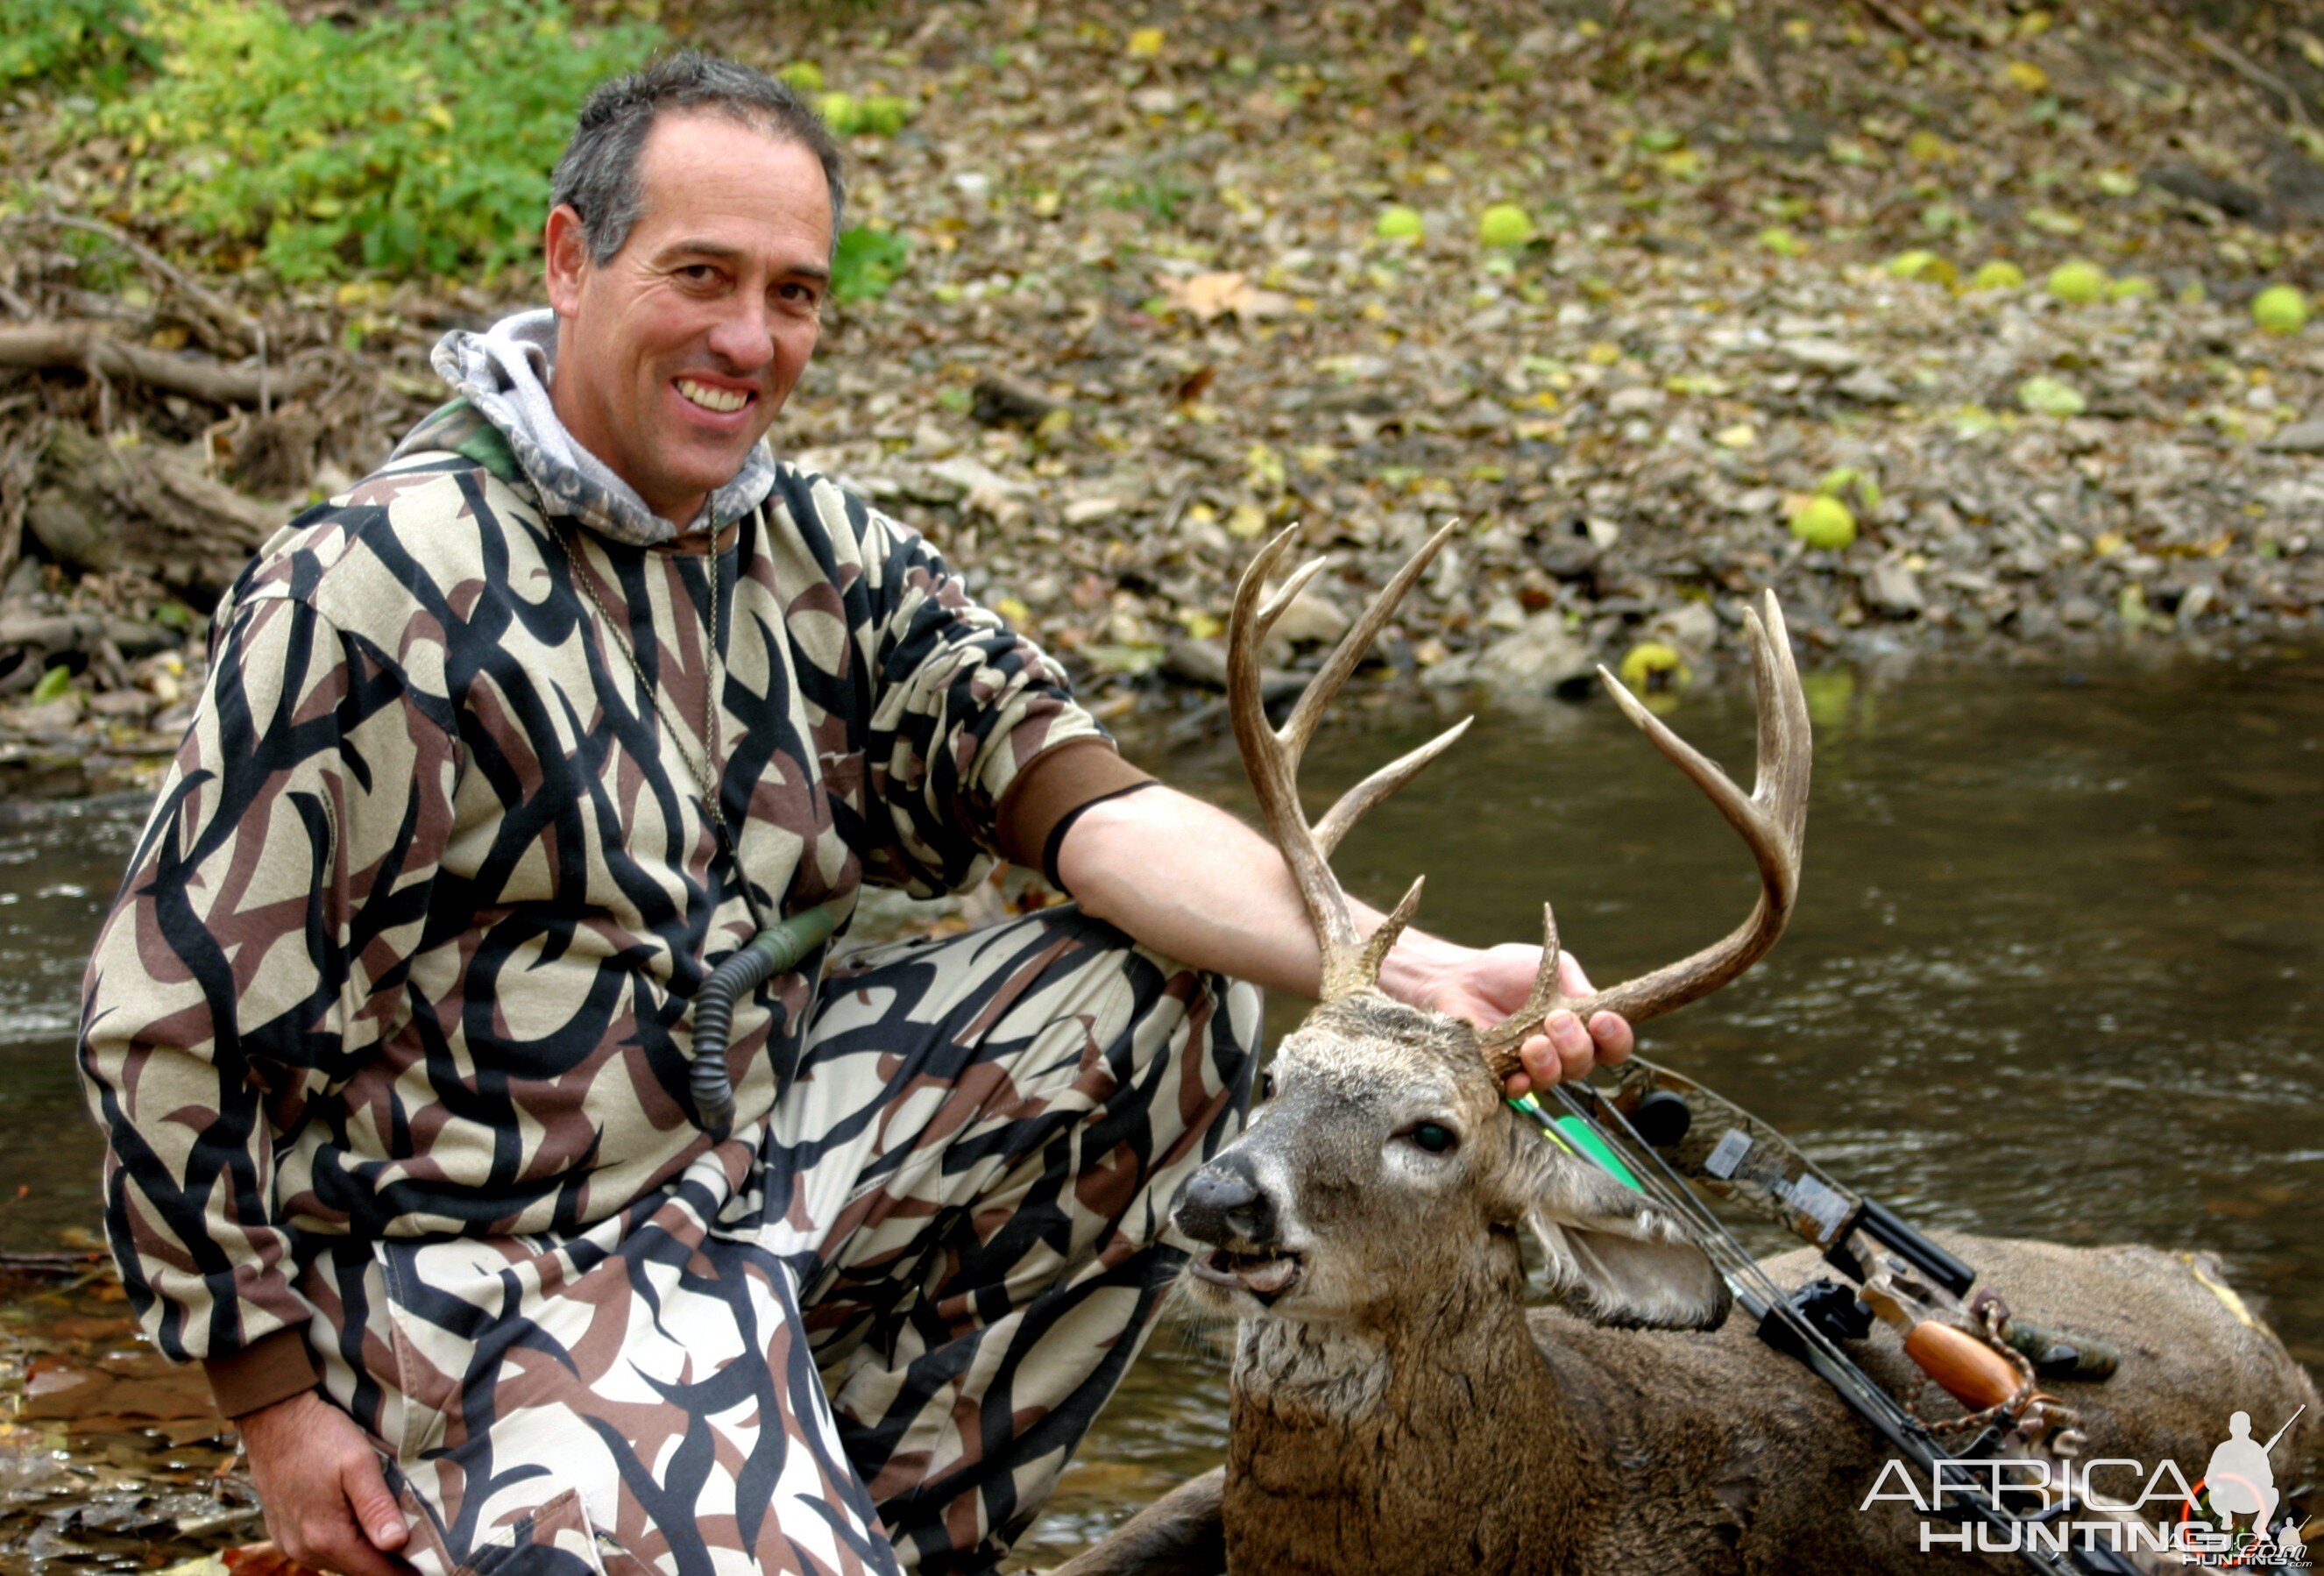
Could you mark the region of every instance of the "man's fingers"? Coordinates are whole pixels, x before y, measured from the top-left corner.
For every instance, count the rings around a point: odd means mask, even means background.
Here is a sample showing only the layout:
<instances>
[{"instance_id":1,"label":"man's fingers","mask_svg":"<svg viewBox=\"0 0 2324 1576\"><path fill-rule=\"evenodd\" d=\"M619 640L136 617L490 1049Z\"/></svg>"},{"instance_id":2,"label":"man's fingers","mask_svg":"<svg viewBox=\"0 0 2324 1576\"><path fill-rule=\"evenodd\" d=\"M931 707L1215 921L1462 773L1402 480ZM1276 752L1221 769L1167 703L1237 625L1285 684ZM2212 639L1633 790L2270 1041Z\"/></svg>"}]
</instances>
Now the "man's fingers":
<instances>
[{"instance_id":1,"label":"man's fingers","mask_svg":"<svg viewBox=\"0 0 2324 1576\"><path fill-rule=\"evenodd\" d=\"M1595 1052L1590 1034L1577 1016L1570 1011L1562 1009L1550 1015L1545 1025L1558 1060L1557 1076L1565 1080L1585 1079L1595 1062Z\"/></svg>"},{"instance_id":2,"label":"man's fingers","mask_svg":"<svg viewBox=\"0 0 2324 1576\"><path fill-rule=\"evenodd\" d=\"M1562 1061L1546 1036L1536 1034L1523 1042L1517 1049L1523 1071L1509 1076L1505 1085L1512 1098L1534 1091L1545 1090L1558 1081Z\"/></svg>"},{"instance_id":3,"label":"man's fingers","mask_svg":"<svg viewBox=\"0 0 2324 1576\"><path fill-rule=\"evenodd\" d=\"M346 1499L364 1534L374 1548L389 1551L401 1548L409 1537L405 1519L393 1496L390 1493L376 1460L366 1451L351 1456L342 1469L341 1481Z\"/></svg>"},{"instance_id":4,"label":"man's fingers","mask_svg":"<svg viewBox=\"0 0 2324 1576\"><path fill-rule=\"evenodd\" d=\"M1508 1080L1512 1094L1525 1092L1515 1087L1521 1077L1528 1089L1545 1089L1560 1082L1586 1076L1595 1060L1589 1035L1572 1013L1560 1010L1546 1020L1544 1034L1529 1037L1518 1049L1524 1072Z\"/></svg>"},{"instance_id":5,"label":"man's fingers","mask_svg":"<svg viewBox=\"0 0 2324 1576\"><path fill-rule=\"evenodd\" d=\"M1635 1034L1627 1018L1609 1011L1601 1011L1592 1015L1588 1026L1590 1038L1595 1043L1597 1061L1609 1065L1617 1064L1628 1059L1635 1048Z\"/></svg>"}]
</instances>

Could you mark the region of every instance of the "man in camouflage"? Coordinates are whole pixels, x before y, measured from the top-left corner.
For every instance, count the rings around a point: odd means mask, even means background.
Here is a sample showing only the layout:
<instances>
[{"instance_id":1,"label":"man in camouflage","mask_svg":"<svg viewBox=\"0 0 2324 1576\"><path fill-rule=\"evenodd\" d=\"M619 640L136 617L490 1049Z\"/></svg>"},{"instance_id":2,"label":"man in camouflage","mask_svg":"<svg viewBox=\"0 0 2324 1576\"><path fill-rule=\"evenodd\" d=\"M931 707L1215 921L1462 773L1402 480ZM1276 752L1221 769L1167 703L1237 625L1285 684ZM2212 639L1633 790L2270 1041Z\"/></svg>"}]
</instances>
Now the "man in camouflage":
<instances>
[{"instance_id":1,"label":"man in camouflage","mask_svg":"<svg viewBox=\"0 0 2324 1576\"><path fill-rule=\"evenodd\" d=\"M844 196L839 153L812 112L757 72L684 54L594 94L556 176L545 246L550 309L446 338L436 363L459 397L409 434L385 466L268 542L216 614L210 681L89 964L80 1060L109 1138L106 1220L132 1299L164 1353L206 1365L222 1409L240 1425L273 1535L298 1558L348 1573L988 1571L1026 1525L1131 1358L1184 1256L1163 1238L1169 1195L1239 1121L1253 1077L1260 986L1313 992L1317 948L1281 860L1247 828L1124 765L1039 649L977 605L928 543L827 477L775 460L762 440L812 352ZM1043 865L1079 902L963 937L807 960L738 1004L729 1056L738 1115L723 1140L702 1130L687 1093L687 1009L712 966L776 919L827 907L844 926L865 882L929 895L973 885L998 857ZM1382 975L1393 995L1490 1021L1525 998L1537 950L1473 950L1408 934ZM1526 1048L1531 1078L1548 1080L1628 1050L1627 1025L1564 1014Z\"/></svg>"}]
</instances>

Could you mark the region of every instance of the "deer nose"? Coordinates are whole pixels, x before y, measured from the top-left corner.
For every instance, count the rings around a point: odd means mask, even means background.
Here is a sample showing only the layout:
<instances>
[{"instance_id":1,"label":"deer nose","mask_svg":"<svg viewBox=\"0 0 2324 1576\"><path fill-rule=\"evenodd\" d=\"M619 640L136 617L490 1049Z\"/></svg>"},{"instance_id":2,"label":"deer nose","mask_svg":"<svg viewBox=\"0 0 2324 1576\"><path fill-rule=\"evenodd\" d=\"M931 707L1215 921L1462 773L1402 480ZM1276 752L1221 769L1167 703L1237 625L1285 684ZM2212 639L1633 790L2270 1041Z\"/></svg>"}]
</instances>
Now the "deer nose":
<instances>
[{"instance_id":1,"label":"deer nose","mask_svg":"<svg viewBox=\"0 0 2324 1576\"><path fill-rule=\"evenodd\" d=\"M1229 1153L1196 1173L1183 1187L1174 1212L1180 1228L1197 1240L1219 1246L1233 1239L1260 1246L1273 1242L1278 1225L1274 1202L1259 1186L1246 1158Z\"/></svg>"}]
</instances>

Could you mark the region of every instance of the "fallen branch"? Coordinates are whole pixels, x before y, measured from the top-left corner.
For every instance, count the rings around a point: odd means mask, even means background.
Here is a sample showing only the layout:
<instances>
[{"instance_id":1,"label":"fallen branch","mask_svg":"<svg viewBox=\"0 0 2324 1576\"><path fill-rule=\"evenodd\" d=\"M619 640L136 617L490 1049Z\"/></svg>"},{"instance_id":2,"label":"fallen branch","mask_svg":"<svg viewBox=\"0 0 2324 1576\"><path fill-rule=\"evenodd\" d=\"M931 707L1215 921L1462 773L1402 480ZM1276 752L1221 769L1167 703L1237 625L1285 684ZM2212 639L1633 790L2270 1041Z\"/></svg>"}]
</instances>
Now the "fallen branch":
<instances>
[{"instance_id":1,"label":"fallen branch","mask_svg":"<svg viewBox=\"0 0 2324 1576\"><path fill-rule=\"evenodd\" d=\"M1890 28L1911 40L1926 47L1936 56L1948 61L1967 73L1975 75L1970 62L1964 59L1911 13L1889 0L1858 0L1863 8Z\"/></svg>"},{"instance_id":2,"label":"fallen branch","mask_svg":"<svg viewBox=\"0 0 2324 1576\"><path fill-rule=\"evenodd\" d=\"M2280 77L2262 68L2223 41L2199 27L2190 28L2190 36L2197 44L2250 81L2282 97L2293 118L2304 128L2311 125L2303 99L2298 90Z\"/></svg>"},{"instance_id":3,"label":"fallen branch","mask_svg":"<svg viewBox=\"0 0 2324 1576\"><path fill-rule=\"evenodd\" d=\"M94 1250L65 1252L0 1252L0 1272L60 1277L77 1275L104 1263L106 1256Z\"/></svg>"},{"instance_id":4,"label":"fallen branch","mask_svg":"<svg viewBox=\"0 0 2324 1576\"><path fill-rule=\"evenodd\" d=\"M44 227L72 229L99 236L129 255L197 304L208 320L195 322L217 348L240 348L233 341L235 335L244 335L264 358L264 332L256 319L198 282L132 236L104 221L51 212L0 217L0 226L15 228Z\"/></svg>"},{"instance_id":5,"label":"fallen branch","mask_svg":"<svg viewBox=\"0 0 2324 1576\"><path fill-rule=\"evenodd\" d=\"M70 424L60 426L51 439L26 515L26 524L53 559L86 572L135 570L205 607L228 584L286 516L281 505L250 498L205 475L194 455L152 442L117 448Z\"/></svg>"},{"instance_id":6,"label":"fallen branch","mask_svg":"<svg viewBox=\"0 0 2324 1576\"><path fill-rule=\"evenodd\" d=\"M263 369L238 367L158 351L107 336L97 325L86 323L37 323L21 327L0 327L0 366L86 370L111 379L133 381L218 404L257 405L267 390Z\"/></svg>"}]
</instances>

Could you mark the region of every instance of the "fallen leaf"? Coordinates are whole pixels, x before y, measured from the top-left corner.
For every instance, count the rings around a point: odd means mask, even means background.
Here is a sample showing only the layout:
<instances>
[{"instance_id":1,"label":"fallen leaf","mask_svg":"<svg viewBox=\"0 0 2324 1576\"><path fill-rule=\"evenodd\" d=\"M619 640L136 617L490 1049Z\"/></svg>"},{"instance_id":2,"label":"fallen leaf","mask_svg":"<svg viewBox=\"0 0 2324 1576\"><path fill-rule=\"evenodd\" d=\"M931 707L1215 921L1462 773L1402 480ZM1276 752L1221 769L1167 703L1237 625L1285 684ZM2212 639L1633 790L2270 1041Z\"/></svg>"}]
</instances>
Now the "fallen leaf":
<instances>
[{"instance_id":1,"label":"fallen leaf","mask_svg":"<svg viewBox=\"0 0 2324 1576\"><path fill-rule=\"evenodd\" d=\"M1183 278L1163 277L1158 282L1169 306L1189 312L1205 323L1231 312L1241 321L1282 315L1291 308L1288 296L1259 288L1241 271L1199 273Z\"/></svg>"},{"instance_id":2,"label":"fallen leaf","mask_svg":"<svg viewBox=\"0 0 2324 1576\"><path fill-rule=\"evenodd\" d=\"M235 1576L321 1576L320 1572L290 1557L269 1541L226 1550L221 1558L226 1570Z\"/></svg>"}]
</instances>

